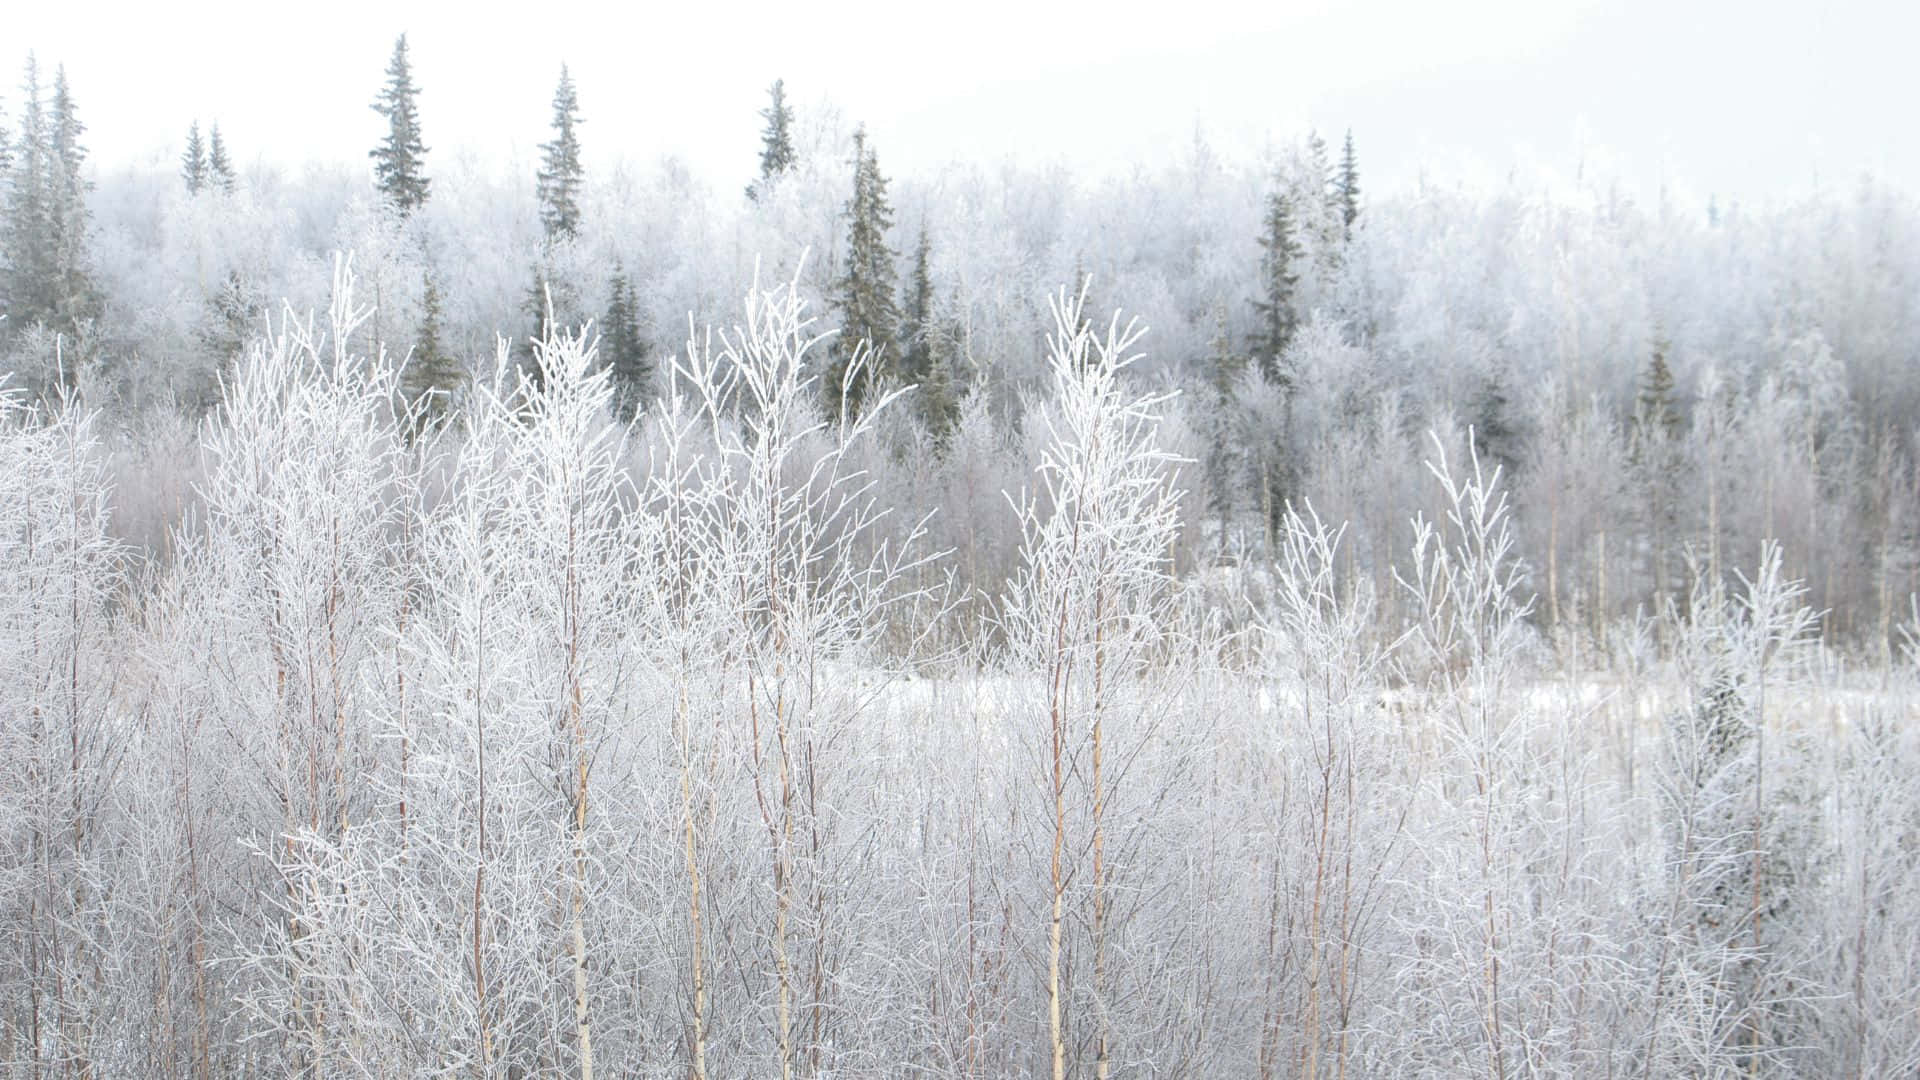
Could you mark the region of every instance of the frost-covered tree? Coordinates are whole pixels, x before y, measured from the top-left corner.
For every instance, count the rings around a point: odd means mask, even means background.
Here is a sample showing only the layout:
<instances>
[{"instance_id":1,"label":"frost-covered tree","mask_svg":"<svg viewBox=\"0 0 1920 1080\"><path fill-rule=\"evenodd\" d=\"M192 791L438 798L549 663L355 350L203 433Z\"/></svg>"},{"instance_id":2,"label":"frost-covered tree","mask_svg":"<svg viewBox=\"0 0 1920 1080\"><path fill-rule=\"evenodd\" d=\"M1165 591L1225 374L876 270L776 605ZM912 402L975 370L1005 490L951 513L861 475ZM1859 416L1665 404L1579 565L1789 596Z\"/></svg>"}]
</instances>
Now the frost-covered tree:
<instances>
[{"instance_id":1,"label":"frost-covered tree","mask_svg":"<svg viewBox=\"0 0 1920 1080\"><path fill-rule=\"evenodd\" d=\"M218 780L219 797L184 815L183 827L202 830L207 911L246 895L232 915L200 927L209 961L199 976L225 988L209 1027L229 1018L259 1040L253 1069L323 1075L362 1052L348 1035L369 994L366 954L342 931L354 912L352 894L338 889L325 864L376 810L376 779L388 766L380 726L382 669L391 663L394 626L411 591L410 571L391 545L411 506L416 460L402 433L409 420L394 366L387 357L356 357L348 346L367 311L353 303L351 271L342 259L324 337L310 319L283 318L270 341L256 342L240 365L208 430L205 515L183 528L179 546L190 554L173 569L184 625L176 703L189 726L195 716L225 718L182 736L210 755L251 764Z\"/></svg>"},{"instance_id":2,"label":"frost-covered tree","mask_svg":"<svg viewBox=\"0 0 1920 1080\"><path fill-rule=\"evenodd\" d=\"M747 187L746 192L749 199L757 200L772 187L783 174L793 167L796 157L792 134L794 116L792 108L787 104L783 80L777 78L769 89L770 104L758 114L767 122L762 134L759 178Z\"/></svg>"},{"instance_id":3,"label":"frost-covered tree","mask_svg":"<svg viewBox=\"0 0 1920 1080\"><path fill-rule=\"evenodd\" d=\"M854 190L844 209L847 226L845 263L836 286L835 305L843 322L834 347L835 362L824 383L825 400L831 413L858 414L875 383L900 374L897 339L900 314L895 297L897 277L893 251L887 244L887 233L892 223L892 210L886 195L887 181L878 168L877 155L869 146L863 126L853 136Z\"/></svg>"},{"instance_id":4,"label":"frost-covered tree","mask_svg":"<svg viewBox=\"0 0 1920 1080\"><path fill-rule=\"evenodd\" d=\"M1334 194L1343 227L1343 240L1350 242L1354 225L1358 218L1360 210L1359 198L1361 191L1357 158L1352 133L1350 128L1346 133L1334 188Z\"/></svg>"},{"instance_id":5,"label":"frost-covered tree","mask_svg":"<svg viewBox=\"0 0 1920 1080\"><path fill-rule=\"evenodd\" d=\"M237 181L236 175L218 123L216 121L211 128L207 164L207 181L216 185L223 194L231 195L235 192Z\"/></svg>"},{"instance_id":6,"label":"frost-covered tree","mask_svg":"<svg viewBox=\"0 0 1920 1080\"><path fill-rule=\"evenodd\" d=\"M100 299L89 270L90 213L86 198L92 186L83 173L85 150L79 139L86 129L78 116L63 68L57 68L51 102L43 101L36 58L29 54L22 85L23 102L19 136L15 144L7 194L5 230L7 329L18 332L40 324L74 350L61 358L58 377L70 381L85 349L72 346L92 341L86 325L100 313Z\"/></svg>"},{"instance_id":7,"label":"frost-covered tree","mask_svg":"<svg viewBox=\"0 0 1920 1080\"><path fill-rule=\"evenodd\" d=\"M75 323L98 315L100 301L88 268L88 244L91 220L87 199L93 185L82 172L86 152L80 140L86 126L80 121L63 66L57 66L51 108L50 202L55 279L54 314L59 321Z\"/></svg>"},{"instance_id":8,"label":"frost-covered tree","mask_svg":"<svg viewBox=\"0 0 1920 1080\"><path fill-rule=\"evenodd\" d=\"M1257 321L1250 345L1250 351L1264 377L1284 388L1291 384L1293 374L1283 368L1283 359L1298 324L1299 315L1294 306L1294 288L1298 280L1295 263L1302 252L1296 237L1291 197L1284 192L1275 191L1268 195L1258 240L1261 253L1257 288L1253 304Z\"/></svg>"},{"instance_id":9,"label":"frost-covered tree","mask_svg":"<svg viewBox=\"0 0 1920 1080\"><path fill-rule=\"evenodd\" d=\"M1814 613L1800 603L1804 587L1782 577L1779 548L1768 545L1753 579L1741 575L1738 593L1696 569L1686 622L1678 629L1680 671L1692 686L1690 698L1666 723L1657 777L1668 870L1656 896L1651 983L1641 1055L1645 1070L1656 1075L1688 1062L1709 1062L1718 1070L1785 1069L1808 1035L1796 1022L1796 959L1791 928L1812 896L1821 843L1817 798L1806 788L1807 748L1768 746L1767 699L1815 623Z\"/></svg>"},{"instance_id":10,"label":"frost-covered tree","mask_svg":"<svg viewBox=\"0 0 1920 1080\"><path fill-rule=\"evenodd\" d=\"M457 397L463 377L462 365L451 352L444 338L444 318L442 298L436 277L430 269L423 276L421 321L406 369L406 381L410 397L417 402L424 402L424 410L437 414L445 411Z\"/></svg>"},{"instance_id":11,"label":"frost-covered tree","mask_svg":"<svg viewBox=\"0 0 1920 1080\"><path fill-rule=\"evenodd\" d=\"M208 166L206 146L196 119L190 126L186 146L181 159L182 176L189 195L197 195L208 181Z\"/></svg>"},{"instance_id":12,"label":"frost-covered tree","mask_svg":"<svg viewBox=\"0 0 1920 1080\"><path fill-rule=\"evenodd\" d=\"M632 279L616 259L601 329L600 351L612 375L616 403L622 417L631 419L652 396L654 373L641 327L639 305Z\"/></svg>"},{"instance_id":13,"label":"frost-covered tree","mask_svg":"<svg viewBox=\"0 0 1920 1080\"><path fill-rule=\"evenodd\" d=\"M0 1011L11 1029L0 1041L10 1065L24 1074L56 1070L121 1072L133 1065L118 1056L114 1021L120 990L97 974L116 965L111 865L129 825L111 796L117 768L129 750L132 731L118 720L113 600L123 587L128 555L109 534L108 473L95 417L70 400L56 402L50 411L29 407L18 391L0 395L0 585L0 796L0 935L12 943L0 961Z\"/></svg>"},{"instance_id":14,"label":"frost-covered tree","mask_svg":"<svg viewBox=\"0 0 1920 1080\"><path fill-rule=\"evenodd\" d=\"M919 414L925 428L937 445L943 444L958 412L958 392L954 383L945 335L936 312L931 266L931 241L928 230L923 226L914 254L913 268L907 284L900 325L901 351L900 378L917 386Z\"/></svg>"},{"instance_id":15,"label":"frost-covered tree","mask_svg":"<svg viewBox=\"0 0 1920 1080\"><path fill-rule=\"evenodd\" d=\"M1217 517L1217 551L1223 558L1229 551L1237 501L1246 478L1245 446L1240 445L1237 392L1247 361L1231 347L1224 307L1215 307L1215 334L1208 354L1206 370L1209 398L1203 417L1207 425L1208 453L1204 464L1209 507Z\"/></svg>"},{"instance_id":16,"label":"frost-covered tree","mask_svg":"<svg viewBox=\"0 0 1920 1080\"><path fill-rule=\"evenodd\" d=\"M1676 583L1675 551L1681 540L1685 462L1685 430L1678 405L1674 376L1667 361L1667 344L1656 338L1648 365L1641 377L1632 418L1631 441L1635 478L1644 498L1644 516L1655 604L1663 605Z\"/></svg>"},{"instance_id":17,"label":"frost-covered tree","mask_svg":"<svg viewBox=\"0 0 1920 1080\"><path fill-rule=\"evenodd\" d=\"M584 170L580 160L580 146L576 129L583 121L580 116L576 88L564 63L553 99L552 139L541 144L542 163L537 175L537 191L541 208L541 221L548 244L577 235L581 215L579 200L584 181Z\"/></svg>"},{"instance_id":18,"label":"frost-covered tree","mask_svg":"<svg viewBox=\"0 0 1920 1080\"><path fill-rule=\"evenodd\" d=\"M422 141L417 99L419 91L413 80L406 36L403 32L396 40L386 74L387 83L370 107L387 120L387 131L381 142L368 155L374 162L376 186L386 200L405 216L425 204L431 183L424 171L424 158L427 148Z\"/></svg>"},{"instance_id":19,"label":"frost-covered tree","mask_svg":"<svg viewBox=\"0 0 1920 1080\"><path fill-rule=\"evenodd\" d=\"M1116 315L1103 334L1095 331L1081 312L1082 299L1063 290L1051 301L1056 325L1048 353L1055 389L1040 480L1043 490L1016 503L1023 529L1022 569L1009 588L1004 616L1010 651L1022 670L1038 676L1036 751L1045 796L1042 835L1049 868L1042 914L1046 937L1031 947L1045 958L1041 990L1051 1074L1056 1080L1089 1064L1097 1075L1108 1075L1115 1060L1135 1060L1138 1030L1118 1019L1150 1004L1154 987L1122 983L1119 973L1123 924L1137 910L1118 902L1123 875L1110 860L1128 849L1144 809L1113 811L1140 792L1117 779L1148 742L1154 711L1142 703L1139 679L1171 621L1168 554L1178 520L1172 456L1158 446L1155 413L1166 397L1132 390L1125 378L1141 333L1134 323L1122 328Z\"/></svg>"}]
</instances>

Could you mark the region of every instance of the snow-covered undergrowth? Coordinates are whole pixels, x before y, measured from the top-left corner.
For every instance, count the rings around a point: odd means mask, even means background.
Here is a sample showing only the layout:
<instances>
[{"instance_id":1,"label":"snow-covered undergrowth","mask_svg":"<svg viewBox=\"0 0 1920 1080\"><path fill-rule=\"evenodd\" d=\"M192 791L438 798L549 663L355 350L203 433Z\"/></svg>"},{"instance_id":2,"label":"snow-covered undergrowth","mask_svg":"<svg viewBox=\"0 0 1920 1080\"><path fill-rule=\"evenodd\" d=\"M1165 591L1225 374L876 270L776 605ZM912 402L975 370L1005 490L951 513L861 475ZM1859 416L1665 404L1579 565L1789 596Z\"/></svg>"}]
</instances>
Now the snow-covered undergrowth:
<instances>
[{"instance_id":1,"label":"snow-covered undergrowth","mask_svg":"<svg viewBox=\"0 0 1920 1080\"><path fill-rule=\"evenodd\" d=\"M1846 677L1811 645L1812 617L1774 550L1566 669L1534 629L1497 471L1432 455L1439 516L1398 559L1391 618L1365 577L1343 576L1343 530L1302 507L1284 517L1271 560L1222 591L1172 572L1181 464L1159 441L1161 398L1130 381L1131 329L1090 327L1073 297L1057 296L1050 402L1029 417L1045 465L1001 506L1020 538L1004 597L957 596L921 529L878 506L868 467L888 396L871 394L861 415L819 415L814 339L792 287L755 292L738 327L692 342L661 401L623 427L587 336L551 336L530 373L501 352L490 376L444 413L406 399L391 363L346 351L359 317L344 269L326 331L289 319L247 359L200 435L199 509L144 569L110 538L108 464L87 414L5 404L0 454L0 1076L305 1076L1455 1076L1910 1075L1920 1061L1920 827L1913 663Z\"/></svg>"}]
</instances>

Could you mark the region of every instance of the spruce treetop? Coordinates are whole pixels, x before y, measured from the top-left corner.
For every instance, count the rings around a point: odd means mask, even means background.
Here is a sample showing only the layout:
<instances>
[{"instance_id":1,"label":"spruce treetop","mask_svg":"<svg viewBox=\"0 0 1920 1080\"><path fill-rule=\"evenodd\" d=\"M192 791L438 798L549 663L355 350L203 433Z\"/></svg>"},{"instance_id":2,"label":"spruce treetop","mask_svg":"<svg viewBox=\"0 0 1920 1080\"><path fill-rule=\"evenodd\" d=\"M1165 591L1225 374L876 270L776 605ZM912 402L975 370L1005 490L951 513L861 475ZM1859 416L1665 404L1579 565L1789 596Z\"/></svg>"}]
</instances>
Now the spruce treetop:
<instances>
[{"instance_id":1,"label":"spruce treetop","mask_svg":"<svg viewBox=\"0 0 1920 1080\"><path fill-rule=\"evenodd\" d=\"M794 111L786 103L783 80L776 79L769 90L770 104L758 114L767 121L762 137L763 143L760 161L760 175L758 180L747 188L748 197L754 199L771 187L773 181L793 165L796 159L791 132Z\"/></svg>"},{"instance_id":2,"label":"spruce treetop","mask_svg":"<svg viewBox=\"0 0 1920 1080\"><path fill-rule=\"evenodd\" d=\"M1259 281L1260 289L1254 303L1258 319L1251 350L1267 379L1290 386L1290 380L1281 363L1281 358L1292 339L1298 321L1293 305L1293 291L1298 277L1291 267L1302 251L1296 238L1291 202L1283 190L1270 193L1259 242L1262 252Z\"/></svg>"},{"instance_id":3,"label":"spruce treetop","mask_svg":"<svg viewBox=\"0 0 1920 1080\"><path fill-rule=\"evenodd\" d=\"M186 148L181 159L182 173L189 195L198 194L205 185L207 178L207 159L206 148L197 120L190 125Z\"/></svg>"},{"instance_id":4,"label":"spruce treetop","mask_svg":"<svg viewBox=\"0 0 1920 1080\"><path fill-rule=\"evenodd\" d=\"M887 181L878 168L877 154L869 147L863 125L854 134L854 191L846 207L848 223L847 262L839 282L836 304L842 316L842 329L837 343L835 371L828 379L829 406L857 413L869 384L884 374L893 373L891 365L898 363L894 348L900 313L895 299L897 275L894 252L887 246L886 235L892 224L892 211L886 196ZM854 385L843 387L847 366L861 347L870 350L866 372Z\"/></svg>"},{"instance_id":5,"label":"spruce treetop","mask_svg":"<svg viewBox=\"0 0 1920 1080\"><path fill-rule=\"evenodd\" d=\"M87 194L92 188L84 173L86 152L81 139L87 129L79 116L63 67L56 67L50 102L43 99L37 59L30 53L25 66L19 136L6 174L4 231L0 231L0 294L4 294L8 331L39 324L69 333L99 314L99 297L87 269L89 224Z\"/></svg>"},{"instance_id":6,"label":"spruce treetop","mask_svg":"<svg viewBox=\"0 0 1920 1080\"><path fill-rule=\"evenodd\" d=\"M375 163L376 185L389 202L404 215L425 204L430 183L423 171L423 161L427 148L422 142L417 105L418 89L413 81L405 33L397 39L387 71L387 83L371 107L388 120L388 133L379 146L368 153Z\"/></svg>"},{"instance_id":7,"label":"spruce treetop","mask_svg":"<svg viewBox=\"0 0 1920 1080\"><path fill-rule=\"evenodd\" d=\"M1360 188L1357 160L1351 129L1346 132L1340 163L1338 167L1337 192L1337 202L1343 225L1343 238L1350 241L1354 224L1359 214L1359 202Z\"/></svg>"},{"instance_id":8,"label":"spruce treetop","mask_svg":"<svg viewBox=\"0 0 1920 1080\"><path fill-rule=\"evenodd\" d=\"M218 186L224 194L232 194L236 186L236 177L218 123L212 124L210 146L207 166L209 179Z\"/></svg>"},{"instance_id":9,"label":"spruce treetop","mask_svg":"<svg viewBox=\"0 0 1920 1080\"><path fill-rule=\"evenodd\" d=\"M610 294L602 329L601 354L613 378L617 414L622 421L631 420L644 404L649 394L653 376L652 366L646 357L646 346L639 324L639 307L636 292L622 262L616 260L609 290Z\"/></svg>"},{"instance_id":10,"label":"spruce treetop","mask_svg":"<svg viewBox=\"0 0 1920 1080\"><path fill-rule=\"evenodd\" d=\"M563 63L553 103L553 139L540 145L544 161L537 175L537 189L541 207L541 217L547 243L576 236L580 218L579 196L584 180L584 171L580 161L580 147L576 131L577 126L584 122L579 115L577 93L567 67Z\"/></svg>"}]
</instances>

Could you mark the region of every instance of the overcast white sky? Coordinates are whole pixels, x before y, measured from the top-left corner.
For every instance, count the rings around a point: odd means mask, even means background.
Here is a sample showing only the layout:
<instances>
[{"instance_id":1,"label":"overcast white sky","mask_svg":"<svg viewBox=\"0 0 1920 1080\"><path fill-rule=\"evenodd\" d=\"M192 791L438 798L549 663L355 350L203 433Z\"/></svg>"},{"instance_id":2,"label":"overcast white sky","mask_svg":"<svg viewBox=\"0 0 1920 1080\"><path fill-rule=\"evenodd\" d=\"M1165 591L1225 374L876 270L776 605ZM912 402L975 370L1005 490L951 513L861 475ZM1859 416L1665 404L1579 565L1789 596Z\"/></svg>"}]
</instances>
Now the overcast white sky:
<instances>
[{"instance_id":1,"label":"overcast white sky","mask_svg":"<svg viewBox=\"0 0 1920 1080\"><path fill-rule=\"evenodd\" d=\"M1920 5L1897 0L1794 4L1642 0L1614 3L1500 0L1066 5L1032 0L945 3L742 3L735 0L581 5L547 2L500 5L318 0L312 3L102 4L27 4L7 18L14 55L0 54L0 105L13 117L23 53L66 66L96 163L106 169L178 149L189 120L219 121L240 162L365 161L383 121L367 108L380 85L395 35L409 33L431 161L460 149L529 160L545 135L552 89L563 59L580 85L588 167L676 154L718 184L742 183L754 171L766 85L782 76L798 103L833 102L849 120L866 122L889 175L924 174L948 159L1054 161L1100 170L1169 161L1187 152L1197 125L1221 154L1245 157L1314 125L1330 137L1354 129L1368 190L1402 187L1424 173L1444 183L1568 177L1583 166L1647 194L1665 184L1688 198L1774 199L1850 185L1866 170L1910 191L1920 190L1920 144L1911 113L1920 83L1911 72Z\"/></svg>"}]
</instances>

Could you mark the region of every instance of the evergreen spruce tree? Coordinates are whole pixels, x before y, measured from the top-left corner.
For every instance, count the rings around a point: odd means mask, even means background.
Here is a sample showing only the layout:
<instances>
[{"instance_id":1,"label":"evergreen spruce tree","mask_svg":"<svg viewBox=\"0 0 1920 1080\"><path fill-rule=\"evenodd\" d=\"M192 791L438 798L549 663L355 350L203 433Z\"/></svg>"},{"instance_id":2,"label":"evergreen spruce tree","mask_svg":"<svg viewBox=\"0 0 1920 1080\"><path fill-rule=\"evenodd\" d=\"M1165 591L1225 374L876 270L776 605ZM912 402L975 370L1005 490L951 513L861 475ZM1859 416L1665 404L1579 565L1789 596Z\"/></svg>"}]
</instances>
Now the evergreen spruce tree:
<instances>
[{"instance_id":1,"label":"evergreen spruce tree","mask_svg":"<svg viewBox=\"0 0 1920 1080\"><path fill-rule=\"evenodd\" d=\"M1656 334L1649 364L1639 386L1630 436L1630 454L1637 487L1642 497L1656 604L1678 591L1672 550L1679 534L1682 491L1683 423L1678 406L1675 381L1666 359L1667 343Z\"/></svg>"},{"instance_id":2,"label":"evergreen spruce tree","mask_svg":"<svg viewBox=\"0 0 1920 1080\"><path fill-rule=\"evenodd\" d=\"M905 294L900 333L901 356L900 373L907 382L922 383L930 370L932 326L932 288L930 276L930 237L923 226L915 251L913 268Z\"/></svg>"},{"instance_id":3,"label":"evergreen spruce tree","mask_svg":"<svg viewBox=\"0 0 1920 1080\"><path fill-rule=\"evenodd\" d=\"M411 394L416 400L427 396L429 413L439 414L446 410L459 388L463 372L442 341L443 306L435 275L429 270L424 273L422 320L407 369L407 381Z\"/></svg>"},{"instance_id":4,"label":"evergreen spruce tree","mask_svg":"<svg viewBox=\"0 0 1920 1080\"><path fill-rule=\"evenodd\" d=\"M5 252L7 327L15 332L48 317L52 307L53 257L51 214L52 154L35 55L28 53L22 85L20 128L10 168L5 226Z\"/></svg>"},{"instance_id":5,"label":"evergreen spruce tree","mask_svg":"<svg viewBox=\"0 0 1920 1080\"><path fill-rule=\"evenodd\" d=\"M945 350L935 347L929 352L927 373L920 385L920 408L922 420L937 449L944 451L960 417L960 396L953 376L952 363Z\"/></svg>"},{"instance_id":6,"label":"evergreen spruce tree","mask_svg":"<svg viewBox=\"0 0 1920 1080\"><path fill-rule=\"evenodd\" d=\"M223 194L232 195L236 188L236 177L217 121L212 125L210 146L207 166L209 180L216 185Z\"/></svg>"},{"instance_id":7,"label":"evergreen spruce tree","mask_svg":"<svg viewBox=\"0 0 1920 1080\"><path fill-rule=\"evenodd\" d=\"M1485 376L1469 404L1474 449L1483 461L1500 466L1506 483L1512 484L1525 460L1528 432L1509 391L1511 375L1504 365L1498 363Z\"/></svg>"},{"instance_id":8,"label":"evergreen spruce tree","mask_svg":"<svg viewBox=\"0 0 1920 1080\"><path fill-rule=\"evenodd\" d=\"M917 385L921 418L937 446L944 447L946 438L958 416L959 404L949 359L942 347L942 336L935 316L933 288L930 270L930 233L923 227L915 251L913 269L907 286L901 329L901 377Z\"/></svg>"},{"instance_id":9,"label":"evergreen spruce tree","mask_svg":"<svg viewBox=\"0 0 1920 1080\"><path fill-rule=\"evenodd\" d=\"M63 66L57 66L51 112L52 136L52 212L51 217L55 272L54 321L61 326L75 326L98 315L99 300L87 268L88 211L85 199L92 186L83 175L85 152L80 140L86 129L78 116Z\"/></svg>"},{"instance_id":10,"label":"evergreen spruce tree","mask_svg":"<svg viewBox=\"0 0 1920 1080\"><path fill-rule=\"evenodd\" d=\"M1205 433L1208 440L1207 472L1210 507L1218 519L1218 550L1223 557L1228 549L1236 506L1235 494L1242 474L1243 458L1237 436L1235 418L1237 409L1236 390L1247 361L1232 350L1225 309L1217 306L1214 313L1215 329L1207 365L1207 373L1212 402L1205 418Z\"/></svg>"},{"instance_id":11,"label":"evergreen spruce tree","mask_svg":"<svg viewBox=\"0 0 1920 1080\"><path fill-rule=\"evenodd\" d=\"M552 264L544 260L532 266L533 278L522 307L530 322L522 357L524 364L537 385L544 385L544 372L540 369L534 343L543 339L551 332L557 334L580 325L583 321L580 299L572 281L557 272Z\"/></svg>"},{"instance_id":12,"label":"evergreen spruce tree","mask_svg":"<svg viewBox=\"0 0 1920 1080\"><path fill-rule=\"evenodd\" d=\"M829 413L858 413L871 386L882 378L898 374L895 342L899 313L895 300L896 276L893 251L885 243L893 214L886 198L886 180L879 170L876 153L868 147L863 126L854 135L854 193L846 208L849 224L846 267L838 283L837 307L842 317L842 327L834 349L834 359L827 374L825 391ZM863 349L870 351L857 378L849 379L848 374L855 356Z\"/></svg>"},{"instance_id":13,"label":"evergreen spruce tree","mask_svg":"<svg viewBox=\"0 0 1920 1080\"><path fill-rule=\"evenodd\" d=\"M43 103L36 59L29 53L23 84L23 110L19 138L9 174L5 236L7 327L15 330L38 324L71 335L98 313L99 301L87 269L88 212L85 199L91 187L84 176L85 151L80 140L84 132L62 67L56 70L52 102Z\"/></svg>"},{"instance_id":14,"label":"evergreen spruce tree","mask_svg":"<svg viewBox=\"0 0 1920 1080\"><path fill-rule=\"evenodd\" d=\"M1677 406L1675 380L1667 361L1668 346L1664 338L1656 336L1647 370L1639 388L1635 411L1635 427L1675 445L1680 440L1682 420Z\"/></svg>"},{"instance_id":15,"label":"evergreen spruce tree","mask_svg":"<svg viewBox=\"0 0 1920 1080\"><path fill-rule=\"evenodd\" d=\"M793 120L793 111L786 103L783 80L777 79L769 90L771 100L768 108L761 110L760 114L766 121L760 163L760 175L758 180L746 188L749 199L757 199L760 193L769 190L777 178L794 164L796 155L792 143L791 127Z\"/></svg>"},{"instance_id":16,"label":"evergreen spruce tree","mask_svg":"<svg viewBox=\"0 0 1920 1080\"><path fill-rule=\"evenodd\" d=\"M1335 175L1330 159L1326 142L1316 131L1310 131L1307 140L1307 156L1314 188L1320 196L1330 198L1335 189Z\"/></svg>"},{"instance_id":17,"label":"evergreen spruce tree","mask_svg":"<svg viewBox=\"0 0 1920 1080\"><path fill-rule=\"evenodd\" d=\"M1302 252L1295 234L1291 202L1283 191L1270 193L1259 242L1262 252L1258 293L1254 303L1257 319L1250 350L1268 380L1289 389L1292 383L1291 373L1285 370L1283 355L1297 328L1298 317L1294 309L1293 296L1297 278L1292 266Z\"/></svg>"},{"instance_id":18,"label":"evergreen spruce tree","mask_svg":"<svg viewBox=\"0 0 1920 1080\"><path fill-rule=\"evenodd\" d=\"M208 174L208 166L206 146L196 119L190 126L186 150L182 156L182 175L190 195L197 195L206 185Z\"/></svg>"},{"instance_id":19,"label":"evergreen spruce tree","mask_svg":"<svg viewBox=\"0 0 1920 1080\"><path fill-rule=\"evenodd\" d=\"M1343 239L1350 242L1354 224L1358 217L1360 188L1356 153L1351 129L1346 134L1336 182L1336 195L1343 227Z\"/></svg>"},{"instance_id":20,"label":"evergreen spruce tree","mask_svg":"<svg viewBox=\"0 0 1920 1080\"><path fill-rule=\"evenodd\" d=\"M265 305L256 288L237 269L229 272L218 291L207 298L206 320L197 328L196 336L204 353L211 359L210 375L195 388L198 394L189 402L197 412L211 410L220 400L220 381L229 376L237 360L257 326L255 320Z\"/></svg>"},{"instance_id":21,"label":"evergreen spruce tree","mask_svg":"<svg viewBox=\"0 0 1920 1080\"><path fill-rule=\"evenodd\" d=\"M646 344L640 329L638 303L633 284L621 263L616 262L600 339L601 356L611 373L614 384L616 406L621 420L630 421L644 406L650 394L653 370L646 353Z\"/></svg>"},{"instance_id":22,"label":"evergreen spruce tree","mask_svg":"<svg viewBox=\"0 0 1920 1080\"><path fill-rule=\"evenodd\" d=\"M427 199L430 182L423 172L423 160L427 149L422 142L417 106L418 89L412 78L405 33L397 39L387 72L387 84L371 107L388 120L388 132L381 144L368 153L375 163L376 186L388 201L404 215L422 206Z\"/></svg>"},{"instance_id":23,"label":"evergreen spruce tree","mask_svg":"<svg viewBox=\"0 0 1920 1080\"><path fill-rule=\"evenodd\" d=\"M573 238L577 233L580 219L579 198L584 179L576 128L585 121L580 118L576 90L567 68L563 63L553 103L553 139L541 144L543 163L537 175L537 189L541 207L541 219L547 243Z\"/></svg>"}]
</instances>

